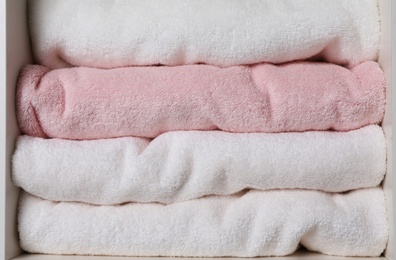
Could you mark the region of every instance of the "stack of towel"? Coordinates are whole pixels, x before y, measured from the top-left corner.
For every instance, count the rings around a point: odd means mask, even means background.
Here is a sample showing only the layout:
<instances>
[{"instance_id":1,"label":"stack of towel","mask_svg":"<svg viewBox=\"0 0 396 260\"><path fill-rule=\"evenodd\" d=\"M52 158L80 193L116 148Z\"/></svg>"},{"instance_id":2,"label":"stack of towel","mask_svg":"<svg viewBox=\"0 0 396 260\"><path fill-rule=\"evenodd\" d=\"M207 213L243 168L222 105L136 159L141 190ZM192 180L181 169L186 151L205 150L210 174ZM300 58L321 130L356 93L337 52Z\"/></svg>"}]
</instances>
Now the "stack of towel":
<instances>
[{"instance_id":1,"label":"stack of towel","mask_svg":"<svg viewBox=\"0 0 396 260\"><path fill-rule=\"evenodd\" d=\"M385 82L383 73L376 62L380 41L379 13L376 0L273 1L269 0L231 1L225 0L125 1L107 0L29 0L29 18L33 52L38 65L28 65L22 69L17 88L17 118L23 135L18 139L13 160L13 182L23 189L19 207L19 233L22 248L31 253L149 256L242 257L290 255L301 245L310 250L332 255L351 256L379 256L383 251L389 238L383 191L380 186L386 167L386 146L380 123L385 109Z\"/></svg>"}]
</instances>

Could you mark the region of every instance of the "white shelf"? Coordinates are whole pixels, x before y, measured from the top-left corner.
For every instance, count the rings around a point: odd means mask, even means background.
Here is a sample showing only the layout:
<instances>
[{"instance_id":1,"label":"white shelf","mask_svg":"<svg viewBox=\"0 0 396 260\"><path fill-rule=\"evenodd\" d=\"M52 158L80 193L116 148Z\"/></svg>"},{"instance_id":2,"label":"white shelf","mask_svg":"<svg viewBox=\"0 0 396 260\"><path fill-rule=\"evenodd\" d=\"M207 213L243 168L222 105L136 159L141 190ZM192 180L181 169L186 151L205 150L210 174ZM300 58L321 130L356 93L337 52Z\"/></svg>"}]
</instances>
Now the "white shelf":
<instances>
[{"instance_id":1,"label":"white shelf","mask_svg":"<svg viewBox=\"0 0 396 260\"><path fill-rule=\"evenodd\" d=\"M117 257L95 256L66 256L44 255L25 254L12 259L15 260L92 260L96 259L101 260L122 260L126 259L130 260L134 259L135 260L183 260L221 260L225 259L232 260L241 260L241 258L192 258L170 257L121 257L123 258ZM385 257L380 257L368 258L356 257L352 258L348 257L340 257L323 255L315 253L305 252L299 252L292 255L283 257L273 257L267 258L263 257L253 258L255 260L263 259L278 260L302 260L300 259L309 260L352 260L381 260L388 259ZM251 259L249 258L243 258L246 259Z\"/></svg>"}]
</instances>

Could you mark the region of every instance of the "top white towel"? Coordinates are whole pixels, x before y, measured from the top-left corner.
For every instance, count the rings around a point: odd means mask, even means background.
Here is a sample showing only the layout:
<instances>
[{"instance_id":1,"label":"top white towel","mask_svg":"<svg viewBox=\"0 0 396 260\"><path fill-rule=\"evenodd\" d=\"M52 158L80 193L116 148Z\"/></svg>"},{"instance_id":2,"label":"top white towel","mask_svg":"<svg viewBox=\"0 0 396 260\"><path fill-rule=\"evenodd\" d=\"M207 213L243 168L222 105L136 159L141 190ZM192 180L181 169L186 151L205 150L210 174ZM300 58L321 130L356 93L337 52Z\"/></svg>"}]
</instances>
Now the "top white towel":
<instances>
[{"instance_id":1,"label":"top white towel","mask_svg":"<svg viewBox=\"0 0 396 260\"><path fill-rule=\"evenodd\" d=\"M380 41L380 19L376 0L323 0L319 1L305 0L294 1L286 0L249 0L245 1L213 0L175 0L171 1L155 0L131 0L127 1L107 0L29 0L29 17L32 43L34 55L37 62L51 68L78 66L109 68L137 65L151 65L155 64L174 65L201 63L223 66L229 66L262 62L281 63L294 60L317 59L339 64L352 66L364 61L377 59Z\"/></svg>"}]
</instances>

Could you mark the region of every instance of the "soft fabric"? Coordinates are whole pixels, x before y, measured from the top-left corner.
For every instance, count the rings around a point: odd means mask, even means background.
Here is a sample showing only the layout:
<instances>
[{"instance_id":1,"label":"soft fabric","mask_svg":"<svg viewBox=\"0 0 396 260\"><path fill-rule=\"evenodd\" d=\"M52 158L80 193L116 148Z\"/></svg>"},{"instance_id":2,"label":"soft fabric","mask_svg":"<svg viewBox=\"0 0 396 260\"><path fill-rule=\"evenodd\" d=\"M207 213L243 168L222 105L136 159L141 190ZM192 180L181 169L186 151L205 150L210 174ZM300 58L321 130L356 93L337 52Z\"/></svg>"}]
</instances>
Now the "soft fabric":
<instances>
[{"instance_id":1,"label":"soft fabric","mask_svg":"<svg viewBox=\"0 0 396 260\"><path fill-rule=\"evenodd\" d=\"M119 206L100 206L71 202L53 202L41 199L23 192L21 196L18 216L20 244L23 249L30 253L139 256L194 256L198 257L215 256L236 256L243 257L288 255L294 252L300 243L310 250L332 255L349 256L379 256L386 246L388 235L388 228L383 190L379 188L359 190L344 194L328 194L323 192L302 190L250 191L232 196L215 196L167 205L153 203L149 204L132 203Z\"/></svg>"},{"instance_id":2,"label":"soft fabric","mask_svg":"<svg viewBox=\"0 0 396 260\"><path fill-rule=\"evenodd\" d=\"M298 62L283 65L261 64L253 66L237 66L223 69L207 65L190 65L174 67L134 67L105 70L81 67L53 70L37 65L29 65L24 68L18 81L17 100L17 116L22 132L32 136L49 137L69 139L93 139L132 136L153 138L164 132L179 130L221 130L229 132L278 132L333 129L343 131L355 129L366 125L379 123L383 117L385 106L385 81L383 73L378 64L374 62L363 63L350 70L340 66L326 63Z\"/></svg>"},{"instance_id":3,"label":"soft fabric","mask_svg":"<svg viewBox=\"0 0 396 260\"><path fill-rule=\"evenodd\" d=\"M51 68L78 66L109 68L137 65L151 65L155 64L176 65L203 63L221 66L229 66L262 62L279 63L310 58L319 59L338 64L355 65L361 62L377 59L380 45L380 20L377 0L300 0L296 1L284 0L250 0L246 1L212 0L174 0L170 1L156 0L130 0L126 1L110 0L30 0L28 3L30 31L34 56L37 62Z\"/></svg>"},{"instance_id":4,"label":"soft fabric","mask_svg":"<svg viewBox=\"0 0 396 260\"><path fill-rule=\"evenodd\" d=\"M13 178L14 184L35 195L46 199L58 201L77 201L98 204L113 204L133 201L170 203L192 199L212 194L223 195L232 194L247 188L252 188L264 190L297 188L322 190L332 192L341 192L353 189L377 186L384 177L386 165L386 147L382 129L378 126L369 126L352 132L319 132L264 134L235 134L220 132L171 132L163 134L151 141L141 138L125 138L83 141L75 141L56 139L46 139L24 136L19 137L13 160Z\"/></svg>"}]
</instances>

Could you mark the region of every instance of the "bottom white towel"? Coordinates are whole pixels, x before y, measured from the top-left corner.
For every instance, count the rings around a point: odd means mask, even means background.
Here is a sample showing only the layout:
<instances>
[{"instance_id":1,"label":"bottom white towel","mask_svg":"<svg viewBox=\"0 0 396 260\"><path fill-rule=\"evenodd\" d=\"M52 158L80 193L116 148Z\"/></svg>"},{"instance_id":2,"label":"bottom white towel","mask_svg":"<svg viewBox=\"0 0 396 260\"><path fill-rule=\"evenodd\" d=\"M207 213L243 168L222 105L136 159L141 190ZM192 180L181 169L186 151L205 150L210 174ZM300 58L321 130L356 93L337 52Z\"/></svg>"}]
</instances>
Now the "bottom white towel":
<instances>
[{"instance_id":1,"label":"bottom white towel","mask_svg":"<svg viewBox=\"0 0 396 260\"><path fill-rule=\"evenodd\" d=\"M384 194L380 188L358 190L343 194L331 194L317 191L299 190L250 191L231 196L214 196L167 205L155 203L148 204L132 203L116 206L97 206L80 203L66 202L53 202L41 199L24 192L21 196L19 212L19 229L22 248L31 253L143 256L239 256L243 257L266 256L279 256L293 253L300 243L310 250L332 255L351 256L379 256L387 244L388 230Z\"/></svg>"}]
</instances>

